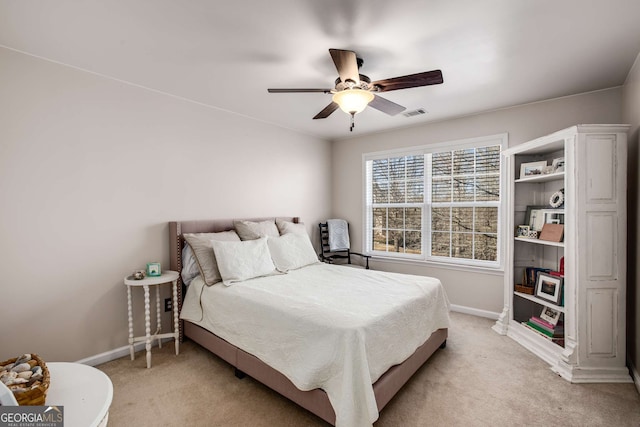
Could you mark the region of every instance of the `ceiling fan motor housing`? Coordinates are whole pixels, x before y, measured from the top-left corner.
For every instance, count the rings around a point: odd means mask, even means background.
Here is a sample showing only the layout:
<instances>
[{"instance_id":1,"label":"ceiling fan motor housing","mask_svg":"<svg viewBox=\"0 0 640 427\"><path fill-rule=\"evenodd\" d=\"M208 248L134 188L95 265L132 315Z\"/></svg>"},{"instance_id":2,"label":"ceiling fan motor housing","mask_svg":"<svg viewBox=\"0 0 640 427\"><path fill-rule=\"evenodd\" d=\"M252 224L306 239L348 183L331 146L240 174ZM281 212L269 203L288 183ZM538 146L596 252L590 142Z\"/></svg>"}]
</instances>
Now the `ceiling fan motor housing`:
<instances>
[{"instance_id":1,"label":"ceiling fan motor housing","mask_svg":"<svg viewBox=\"0 0 640 427\"><path fill-rule=\"evenodd\" d=\"M359 88L360 89L369 91L374 90L374 86L371 85L371 81L369 77L363 74L359 74L359 82L355 82L349 79L344 82L338 77L335 81L335 91L341 91L347 89Z\"/></svg>"}]
</instances>

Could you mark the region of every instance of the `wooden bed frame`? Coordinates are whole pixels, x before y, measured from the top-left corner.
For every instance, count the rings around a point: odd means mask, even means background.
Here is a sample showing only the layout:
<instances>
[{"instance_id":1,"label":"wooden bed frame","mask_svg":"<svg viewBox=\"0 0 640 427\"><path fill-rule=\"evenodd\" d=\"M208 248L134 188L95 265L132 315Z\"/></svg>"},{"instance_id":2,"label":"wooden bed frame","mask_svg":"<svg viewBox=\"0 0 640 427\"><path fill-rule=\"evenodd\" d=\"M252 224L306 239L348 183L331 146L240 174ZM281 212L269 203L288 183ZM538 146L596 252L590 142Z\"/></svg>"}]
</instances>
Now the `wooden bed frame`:
<instances>
[{"instance_id":1,"label":"wooden bed frame","mask_svg":"<svg viewBox=\"0 0 640 427\"><path fill-rule=\"evenodd\" d=\"M245 373L333 425L335 425L335 413L326 393L320 389L301 391L286 377L254 356L238 348L205 329L188 321L180 320L180 340L183 341L185 337L192 340L232 365L236 370L236 376L242 377ZM392 367L375 382L373 387L379 412L437 349L445 347L448 334L448 329L439 329L434 332L426 342L401 364ZM233 218L224 220L169 222L170 242L170 269L178 272L182 271L182 249L184 242L183 233L207 233L233 230ZM180 278L178 293L178 304L181 311L185 289ZM280 217L279 219L299 223L298 217ZM243 220L255 221L274 220L273 218L251 218Z\"/></svg>"}]
</instances>

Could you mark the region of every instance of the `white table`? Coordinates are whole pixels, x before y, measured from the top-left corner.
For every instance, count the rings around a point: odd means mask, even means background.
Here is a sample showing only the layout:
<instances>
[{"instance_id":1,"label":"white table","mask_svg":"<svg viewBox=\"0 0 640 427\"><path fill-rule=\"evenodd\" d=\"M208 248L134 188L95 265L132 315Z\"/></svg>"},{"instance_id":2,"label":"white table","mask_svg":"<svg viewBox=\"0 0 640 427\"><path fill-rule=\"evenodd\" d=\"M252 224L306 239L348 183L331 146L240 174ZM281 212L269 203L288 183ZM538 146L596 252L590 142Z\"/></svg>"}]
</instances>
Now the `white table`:
<instances>
[{"instance_id":1,"label":"white table","mask_svg":"<svg viewBox=\"0 0 640 427\"><path fill-rule=\"evenodd\" d=\"M161 347L161 339L167 337L174 338L176 354L179 355L179 321L178 316L177 283L179 272L169 270L162 272L161 276L153 277L146 277L140 280L136 280L130 277L125 277L124 282L127 287L129 340L131 360L134 360L134 343L144 341L146 345L146 356L147 368L151 368L151 346L154 339L158 339L158 346ZM160 333L161 327L160 284L172 283L173 303L174 331L169 333ZM133 332L132 300L131 293L131 287L143 287L144 293L145 321L145 337L134 337ZM156 286L156 332L151 336L150 317L149 286Z\"/></svg>"},{"instance_id":2,"label":"white table","mask_svg":"<svg viewBox=\"0 0 640 427\"><path fill-rule=\"evenodd\" d=\"M64 427L103 427L107 425L108 413L113 397L113 388L112 383L108 376L98 369L84 364L61 362L48 362L47 366L50 373L50 384L46 396L46 406L64 406Z\"/></svg>"}]
</instances>

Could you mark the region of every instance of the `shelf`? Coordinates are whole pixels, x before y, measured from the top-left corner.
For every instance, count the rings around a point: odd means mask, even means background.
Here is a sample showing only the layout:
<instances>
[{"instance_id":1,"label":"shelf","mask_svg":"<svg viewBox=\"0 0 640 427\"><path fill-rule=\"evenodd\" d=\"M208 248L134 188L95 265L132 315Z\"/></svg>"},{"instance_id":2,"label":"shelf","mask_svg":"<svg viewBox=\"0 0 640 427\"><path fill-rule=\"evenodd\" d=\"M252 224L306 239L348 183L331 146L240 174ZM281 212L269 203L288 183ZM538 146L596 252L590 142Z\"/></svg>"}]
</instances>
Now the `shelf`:
<instances>
[{"instance_id":1,"label":"shelf","mask_svg":"<svg viewBox=\"0 0 640 427\"><path fill-rule=\"evenodd\" d=\"M562 306L560 306L539 298L532 295L527 294L515 291L514 294L515 295L528 300L551 308L557 311L564 313L566 309Z\"/></svg>"},{"instance_id":2,"label":"shelf","mask_svg":"<svg viewBox=\"0 0 640 427\"><path fill-rule=\"evenodd\" d=\"M514 240L524 242L535 244L550 246L559 247L564 247L564 242L555 242L537 239L531 238L519 237L515 237Z\"/></svg>"},{"instance_id":3,"label":"shelf","mask_svg":"<svg viewBox=\"0 0 640 427\"><path fill-rule=\"evenodd\" d=\"M561 349L563 349L565 340L564 336L560 337L550 337L538 331L526 324L526 322L521 322L519 326L522 326L526 332L524 333L530 333L545 340L546 342L551 343L557 346Z\"/></svg>"},{"instance_id":4,"label":"shelf","mask_svg":"<svg viewBox=\"0 0 640 427\"><path fill-rule=\"evenodd\" d=\"M565 173L563 172L556 172L556 173L536 175L515 180L514 183L537 183L546 182L564 179Z\"/></svg>"},{"instance_id":5,"label":"shelf","mask_svg":"<svg viewBox=\"0 0 640 427\"><path fill-rule=\"evenodd\" d=\"M624 275L605 273L626 271L626 257L615 256L623 251L628 234L624 225L626 192L622 183L627 173L627 125L578 125L503 150L506 208L505 223L508 235L504 243L505 263L504 285L505 305L493 329L512 338L551 365L552 371L572 382L632 382L626 365L624 332L625 304L616 296L624 293ZM529 282L527 267L557 270L563 257L565 279L561 284L565 299L550 298L547 294L516 286L519 281ZM525 325L530 318L551 310L565 318L566 340L553 340ZM561 242L539 239L543 226L564 223L563 239L554 233L543 237ZM550 202L558 200L557 194L562 188L566 193L560 210L550 207ZM524 166L545 165L534 172L555 172L521 175ZM557 159L565 159L565 170L549 167ZM538 233L529 233L518 227L527 225ZM590 240L587 245L579 239L585 236Z\"/></svg>"}]
</instances>

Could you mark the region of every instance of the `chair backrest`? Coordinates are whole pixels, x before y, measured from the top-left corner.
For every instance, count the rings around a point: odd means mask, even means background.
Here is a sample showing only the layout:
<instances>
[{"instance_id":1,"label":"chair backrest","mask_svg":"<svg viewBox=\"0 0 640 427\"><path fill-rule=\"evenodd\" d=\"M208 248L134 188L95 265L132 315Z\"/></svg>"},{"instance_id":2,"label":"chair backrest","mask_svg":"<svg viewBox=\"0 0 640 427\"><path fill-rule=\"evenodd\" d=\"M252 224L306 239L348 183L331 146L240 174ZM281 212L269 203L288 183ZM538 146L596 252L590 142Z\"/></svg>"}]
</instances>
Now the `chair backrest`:
<instances>
[{"instance_id":1,"label":"chair backrest","mask_svg":"<svg viewBox=\"0 0 640 427\"><path fill-rule=\"evenodd\" d=\"M330 249L328 239L328 226L326 222L324 223L320 223L319 225L320 237L321 257L323 258L327 256L330 252Z\"/></svg>"},{"instance_id":2,"label":"chair backrest","mask_svg":"<svg viewBox=\"0 0 640 427\"><path fill-rule=\"evenodd\" d=\"M0 406L18 406L18 403L13 393L5 384L0 381Z\"/></svg>"},{"instance_id":3,"label":"chair backrest","mask_svg":"<svg viewBox=\"0 0 640 427\"><path fill-rule=\"evenodd\" d=\"M330 251L329 238L328 225L325 221L325 223L319 223L321 245L321 258L323 259L330 256L334 256L338 255L338 257L348 257L349 250L335 251Z\"/></svg>"}]
</instances>

